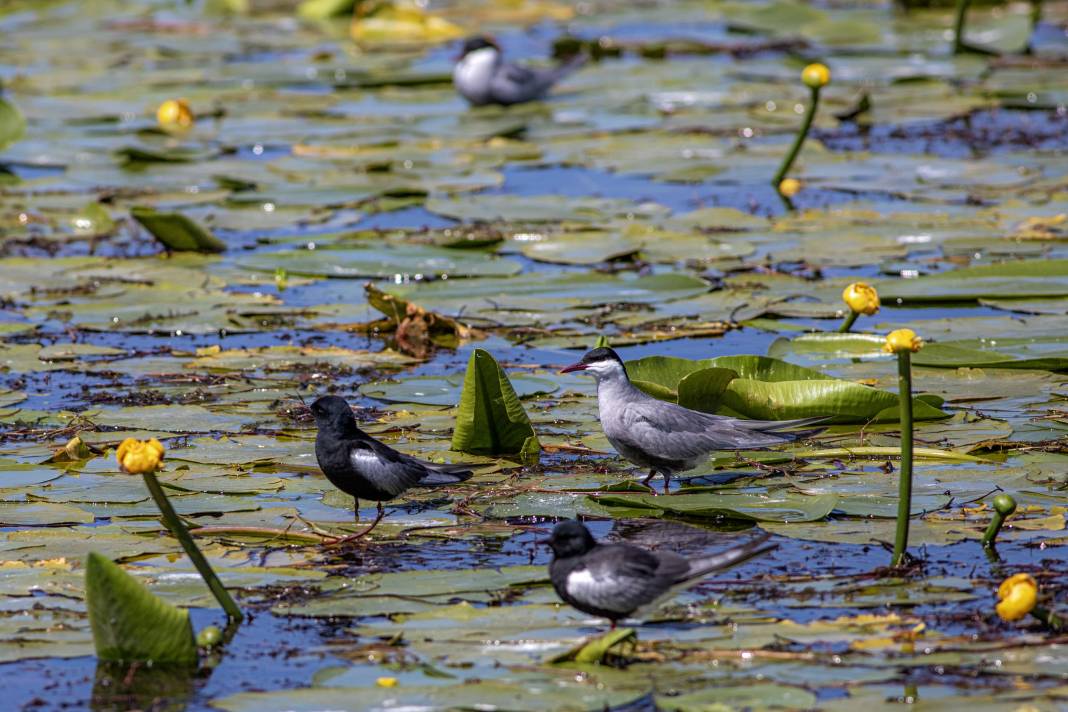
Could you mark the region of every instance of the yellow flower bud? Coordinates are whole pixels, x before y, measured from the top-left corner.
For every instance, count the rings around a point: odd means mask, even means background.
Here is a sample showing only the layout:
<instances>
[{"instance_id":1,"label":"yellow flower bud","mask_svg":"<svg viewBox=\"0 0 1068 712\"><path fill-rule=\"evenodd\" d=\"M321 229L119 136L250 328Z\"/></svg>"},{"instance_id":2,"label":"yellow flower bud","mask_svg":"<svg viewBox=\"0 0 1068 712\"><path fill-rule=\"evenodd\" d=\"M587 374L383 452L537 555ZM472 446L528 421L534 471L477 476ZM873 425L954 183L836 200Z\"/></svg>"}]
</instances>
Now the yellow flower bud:
<instances>
[{"instance_id":1,"label":"yellow flower bud","mask_svg":"<svg viewBox=\"0 0 1068 712\"><path fill-rule=\"evenodd\" d=\"M799 193L802 187L801 181L793 178L785 178L780 183L778 187L779 193L785 197L788 198L792 197Z\"/></svg>"},{"instance_id":2,"label":"yellow flower bud","mask_svg":"<svg viewBox=\"0 0 1068 712\"><path fill-rule=\"evenodd\" d=\"M856 282L849 285L842 293L843 300L853 312L869 316L873 315L880 310L880 301L876 289L863 282Z\"/></svg>"},{"instance_id":3,"label":"yellow flower bud","mask_svg":"<svg viewBox=\"0 0 1068 712\"><path fill-rule=\"evenodd\" d=\"M802 73L801 77L804 84L813 89L818 89L828 84L830 80L830 73L828 68L823 63L814 63L805 67Z\"/></svg>"},{"instance_id":4,"label":"yellow flower bud","mask_svg":"<svg viewBox=\"0 0 1068 712\"><path fill-rule=\"evenodd\" d=\"M1002 582L997 593L999 601L996 605L996 613L1005 621L1016 621L1024 617L1035 608L1037 601L1037 583L1031 575L1024 573L1012 575Z\"/></svg>"},{"instance_id":5,"label":"yellow flower bud","mask_svg":"<svg viewBox=\"0 0 1068 712\"><path fill-rule=\"evenodd\" d=\"M377 686L385 688L392 688L397 686L398 680L394 677L378 677L376 681Z\"/></svg>"},{"instance_id":6,"label":"yellow flower bud","mask_svg":"<svg viewBox=\"0 0 1068 712\"><path fill-rule=\"evenodd\" d=\"M883 351L890 353L917 352L923 347L923 340L919 337L910 329L899 329L889 333L883 346Z\"/></svg>"},{"instance_id":7,"label":"yellow flower bud","mask_svg":"<svg viewBox=\"0 0 1068 712\"><path fill-rule=\"evenodd\" d=\"M166 131L183 130L190 128L194 123L195 117L187 102L183 99L172 99L162 102L157 110L157 120L161 128Z\"/></svg>"},{"instance_id":8,"label":"yellow flower bud","mask_svg":"<svg viewBox=\"0 0 1068 712\"><path fill-rule=\"evenodd\" d=\"M161 467L165 449L157 439L153 438L147 441L139 441L133 438L127 438L119 446L116 452L116 458L121 468L126 472L132 474L142 474L148 472L154 472Z\"/></svg>"}]
</instances>

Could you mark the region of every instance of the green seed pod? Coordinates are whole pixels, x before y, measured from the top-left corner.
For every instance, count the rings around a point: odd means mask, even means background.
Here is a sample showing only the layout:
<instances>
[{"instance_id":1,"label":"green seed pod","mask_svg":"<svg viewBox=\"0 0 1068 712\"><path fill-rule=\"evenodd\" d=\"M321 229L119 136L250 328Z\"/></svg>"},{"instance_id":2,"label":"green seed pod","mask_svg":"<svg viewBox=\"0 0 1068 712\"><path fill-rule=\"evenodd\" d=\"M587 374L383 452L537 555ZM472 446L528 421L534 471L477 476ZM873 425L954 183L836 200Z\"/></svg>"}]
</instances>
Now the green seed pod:
<instances>
[{"instance_id":1,"label":"green seed pod","mask_svg":"<svg viewBox=\"0 0 1068 712\"><path fill-rule=\"evenodd\" d=\"M1016 501L1011 495L1005 494L999 494L993 498L993 506L996 512L1003 517L1007 517L1015 512L1017 505Z\"/></svg>"},{"instance_id":2,"label":"green seed pod","mask_svg":"<svg viewBox=\"0 0 1068 712\"><path fill-rule=\"evenodd\" d=\"M212 624L199 631L196 637L196 642L198 647L207 648L213 647L219 644L222 639L222 633L220 629Z\"/></svg>"}]
</instances>

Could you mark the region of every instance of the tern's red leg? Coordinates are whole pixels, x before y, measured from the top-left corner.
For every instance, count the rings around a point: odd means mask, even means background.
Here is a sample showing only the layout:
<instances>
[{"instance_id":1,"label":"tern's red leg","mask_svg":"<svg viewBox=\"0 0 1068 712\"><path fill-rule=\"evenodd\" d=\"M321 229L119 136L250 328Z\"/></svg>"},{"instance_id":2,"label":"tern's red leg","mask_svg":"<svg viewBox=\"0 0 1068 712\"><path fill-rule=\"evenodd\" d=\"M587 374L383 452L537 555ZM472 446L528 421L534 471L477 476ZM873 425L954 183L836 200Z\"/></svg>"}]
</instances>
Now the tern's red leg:
<instances>
[{"instance_id":1,"label":"tern's red leg","mask_svg":"<svg viewBox=\"0 0 1068 712\"><path fill-rule=\"evenodd\" d=\"M342 538L324 545L324 548L330 548L340 546L368 535L378 525L385 515L383 504L379 501L377 504L377 515L371 525L362 531Z\"/></svg>"}]
</instances>

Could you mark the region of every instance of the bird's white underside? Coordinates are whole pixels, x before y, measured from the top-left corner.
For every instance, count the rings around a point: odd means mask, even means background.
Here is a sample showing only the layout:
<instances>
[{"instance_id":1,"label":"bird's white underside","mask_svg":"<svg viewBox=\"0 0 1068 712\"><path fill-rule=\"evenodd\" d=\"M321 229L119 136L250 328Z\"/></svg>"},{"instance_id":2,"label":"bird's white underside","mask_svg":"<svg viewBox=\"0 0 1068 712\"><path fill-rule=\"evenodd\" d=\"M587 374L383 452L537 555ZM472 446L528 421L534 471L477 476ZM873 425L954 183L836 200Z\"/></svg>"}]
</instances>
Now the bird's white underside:
<instances>
[{"instance_id":1,"label":"bird's white underside","mask_svg":"<svg viewBox=\"0 0 1068 712\"><path fill-rule=\"evenodd\" d=\"M453 75L455 87L466 97L473 100L483 100L489 92L489 87L498 63L499 53L495 47L484 47L467 54L456 64Z\"/></svg>"}]
</instances>

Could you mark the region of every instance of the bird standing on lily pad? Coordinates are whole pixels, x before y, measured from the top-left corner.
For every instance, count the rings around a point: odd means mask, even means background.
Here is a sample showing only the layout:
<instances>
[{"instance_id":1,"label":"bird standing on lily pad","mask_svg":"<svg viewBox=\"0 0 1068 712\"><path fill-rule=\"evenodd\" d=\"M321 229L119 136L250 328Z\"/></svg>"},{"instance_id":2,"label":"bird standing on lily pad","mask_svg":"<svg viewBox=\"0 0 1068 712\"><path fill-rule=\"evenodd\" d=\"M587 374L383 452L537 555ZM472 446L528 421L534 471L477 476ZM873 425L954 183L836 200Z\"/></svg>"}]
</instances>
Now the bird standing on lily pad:
<instances>
[{"instance_id":1,"label":"bird standing on lily pad","mask_svg":"<svg viewBox=\"0 0 1068 712\"><path fill-rule=\"evenodd\" d=\"M329 481L340 490L356 498L354 505L357 521L359 517L359 499L371 500L377 502L377 516L373 523L365 530L334 543L341 544L364 536L374 529L384 516L383 502L394 499L412 487L433 487L460 483L470 478L473 473L468 465L430 463L402 453L376 440L358 427L352 410L343 398L336 396L323 396L310 405L318 429L315 447L316 458L320 468Z\"/></svg>"},{"instance_id":2,"label":"bird standing on lily pad","mask_svg":"<svg viewBox=\"0 0 1068 712\"><path fill-rule=\"evenodd\" d=\"M508 106L538 100L545 96L556 83L579 67L584 63L584 57L579 55L555 66L541 68L520 66L503 60L500 47L493 39L483 36L466 39L453 73L453 82L457 91L473 106L495 105Z\"/></svg>"},{"instance_id":3,"label":"bird standing on lily pad","mask_svg":"<svg viewBox=\"0 0 1068 712\"><path fill-rule=\"evenodd\" d=\"M670 551L654 552L626 543L603 544L596 541L585 525L578 521L569 520L558 523L546 543L554 552L549 568L551 582L560 598L582 612L609 619L613 630L620 620L634 616L644 609L648 609L667 596L697 582L710 573L730 567L777 548L767 542L767 537L709 556L689 559Z\"/></svg>"},{"instance_id":4,"label":"bird standing on lily pad","mask_svg":"<svg viewBox=\"0 0 1068 712\"><path fill-rule=\"evenodd\" d=\"M747 420L695 411L648 395L632 384L622 360L612 348L600 347L587 352L580 361L564 368L560 373L587 372L596 378L600 421L606 437L619 454L634 464L649 469L649 473L642 481L646 486L658 472L664 479L663 493L668 493L671 476L677 472L692 469L715 451L759 449L786 443L814 434L817 430L786 432L781 431L824 421L822 417L780 421Z\"/></svg>"}]
</instances>

